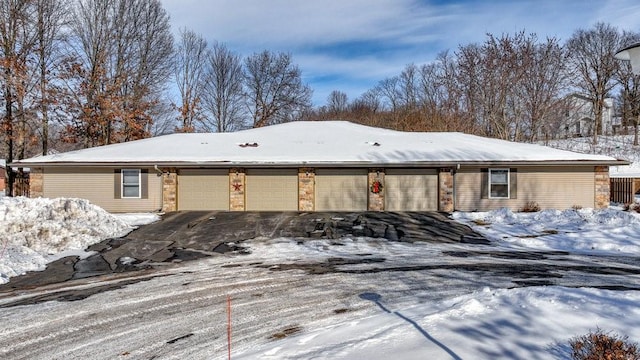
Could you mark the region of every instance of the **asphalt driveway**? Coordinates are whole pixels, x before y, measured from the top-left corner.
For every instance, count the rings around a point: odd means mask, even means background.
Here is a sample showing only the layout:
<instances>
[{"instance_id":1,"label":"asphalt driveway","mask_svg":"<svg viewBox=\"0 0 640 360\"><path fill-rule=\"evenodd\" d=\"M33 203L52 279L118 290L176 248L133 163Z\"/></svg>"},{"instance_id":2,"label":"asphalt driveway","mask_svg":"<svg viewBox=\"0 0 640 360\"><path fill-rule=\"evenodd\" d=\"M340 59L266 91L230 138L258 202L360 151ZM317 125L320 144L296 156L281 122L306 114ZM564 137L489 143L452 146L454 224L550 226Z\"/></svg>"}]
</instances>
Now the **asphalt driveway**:
<instances>
[{"instance_id":1,"label":"asphalt driveway","mask_svg":"<svg viewBox=\"0 0 640 360\"><path fill-rule=\"evenodd\" d=\"M435 212L233 212L207 211L182 211L165 214L161 221L140 227L123 238L109 239L89 247L95 254L83 259L76 256L66 257L50 263L45 271L29 273L12 279L9 283L0 286L0 293L104 275L115 274L144 270L148 271L174 263L198 259L222 253L235 252L241 254L243 250L242 242L251 239L289 237L301 239L337 239L345 237L361 237L382 238L389 241L451 243L489 243L467 226L449 219L446 214Z\"/></svg>"}]
</instances>

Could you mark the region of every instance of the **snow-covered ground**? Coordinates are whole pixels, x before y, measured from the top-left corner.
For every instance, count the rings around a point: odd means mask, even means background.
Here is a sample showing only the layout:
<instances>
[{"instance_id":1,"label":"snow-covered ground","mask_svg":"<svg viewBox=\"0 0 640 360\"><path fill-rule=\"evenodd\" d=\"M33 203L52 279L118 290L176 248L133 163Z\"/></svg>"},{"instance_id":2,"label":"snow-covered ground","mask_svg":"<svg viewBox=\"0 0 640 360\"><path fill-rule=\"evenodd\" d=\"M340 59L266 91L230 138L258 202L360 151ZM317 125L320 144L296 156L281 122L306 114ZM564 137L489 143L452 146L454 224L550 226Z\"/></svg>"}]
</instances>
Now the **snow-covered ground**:
<instances>
[{"instance_id":1,"label":"snow-covered ground","mask_svg":"<svg viewBox=\"0 0 640 360\"><path fill-rule=\"evenodd\" d=\"M602 136L598 137L598 142L594 146L592 137L574 138L554 140L541 144L560 149L573 151L588 154L601 154L632 162L632 164L625 166L618 166L610 167L610 176L617 177L640 177L640 146L633 146L633 135L619 135L615 136Z\"/></svg>"},{"instance_id":2,"label":"snow-covered ground","mask_svg":"<svg viewBox=\"0 0 640 360\"><path fill-rule=\"evenodd\" d=\"M72 302L51 302L3 308L4 304L26 296L0 297L0 316L3 320L3 330L0 334L0 359L29 358L166 358L227 359L226 296L233 298L233 359L569 359L568 339L598 328L630 336L631 340L640 341L640 292L560 287L493 288L484 284L469 292L455 285L461 282L480 283L482 279L456 279L455 270L440 271L448 281L440 284L424 283L424 273L410 272L358 273L366 264L343 265L341 269L350 271L311 276L302 270L274 271L278 264L323 262L334 258L385 258L388 266L436 261L445 249L478 248L483 245L404 243L368 238L341 239L338 244L324 240L300 241L288 238L247 240L251 254L243 256L221 255L158 271L162 276ZM453 218L468 224L492 240L491 250L561 250L586 254L636 256L640 254L640 221L637 215L613 208L599 211L588 209L517 214L506 210L472 213L454 213ZM3 274L12 263L6 261L6 253L36 253L46 259L47 254L69 248L80 248L104 238L122 235L132 228L123 221L79 199L32 200L0 199L0 223L5 251L0 261ZM430 289L438 287L449 294L443 301L430 301ZM139 222L149 216L127 215Z\"/></svg>"},{"instance_id":3,"label":"snow-covered ground","mask_svg":"<svg viewBox=\"0 0 640 360\"><path fill-rule=\"evenodd\" d=\"M631 340L640 340L640 291L616 291L548 286L507 289L494 289L486 287L480 291L453 297L441 303L417 302L399 307L386 304L385 299L374 293L363 297L377 305L379 310L377 314L330 325L306 334L267 344L241 354L236 359L390 359L566 359L570 358L569 339L598 328L629 336ZM599 211L588 209L559 211L551 210L534 213L514 213L505 209L490 212L454 213L453 218L471 226L491 240L496 248L520 250L557 250L578 253L606 255L640 255L640 219L637 214L613 208ZM271 251L287 258L298 258L302 255L281 247ZM385 251L407 255L413 250L401 250L395 245ZM361 253L370 249L358 248ZM412 249L418 254L422 249Z\"/></svg>"}]
</instances>

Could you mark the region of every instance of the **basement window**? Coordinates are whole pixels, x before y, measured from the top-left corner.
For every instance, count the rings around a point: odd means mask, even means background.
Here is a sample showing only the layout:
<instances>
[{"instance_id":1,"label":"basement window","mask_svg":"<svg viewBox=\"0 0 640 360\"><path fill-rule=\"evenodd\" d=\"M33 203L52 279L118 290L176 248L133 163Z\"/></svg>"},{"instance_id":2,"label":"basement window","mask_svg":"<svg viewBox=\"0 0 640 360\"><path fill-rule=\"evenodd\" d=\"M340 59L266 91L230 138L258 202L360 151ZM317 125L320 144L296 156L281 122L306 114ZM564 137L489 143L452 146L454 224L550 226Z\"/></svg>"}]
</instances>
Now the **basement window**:
<instances>
[{"instance_id":1,"label":"basement window","mask_svg":"<svg viewBox=\"0 0 640 360\"><path fill-rule=\"evenodd\" d=\"M122 169L122 198L141 198L141 171L138 169Z\"/></svg>"},{"instance_id":2,"label":"basement window","mask_svg":"<svg viewBox=\"0 0 640 360\"><path fill-rule=\"evenodd\" d=\"M510 174L509 169L489 169L489 198L494 199L509 199L510 189Z\"/></svg>"}]
</instances>

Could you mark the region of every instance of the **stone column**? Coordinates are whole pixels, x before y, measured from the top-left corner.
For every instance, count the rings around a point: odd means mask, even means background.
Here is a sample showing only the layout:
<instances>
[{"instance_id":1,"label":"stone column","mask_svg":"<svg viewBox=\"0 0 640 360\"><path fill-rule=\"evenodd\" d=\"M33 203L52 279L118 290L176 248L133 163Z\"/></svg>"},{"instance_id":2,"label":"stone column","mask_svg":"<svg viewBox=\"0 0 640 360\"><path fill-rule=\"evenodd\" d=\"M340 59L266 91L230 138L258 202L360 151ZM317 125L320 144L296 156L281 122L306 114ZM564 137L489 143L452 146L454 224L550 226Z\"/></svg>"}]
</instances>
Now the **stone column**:
<instances>
[{"instance_id":1,"label":"stone column","mask_svg":"<svg viewBox=\"0 0 640 360\"><path fill-rule=\"evenodd\" d=\"M299 192L298 199L298 211L314 211L315 207L315 169L311 168L298 168L298 188Z\"/></svg>"},{"instance_id":2,"label":"stone column","mask_svg":"<svg viewBox=\"0 0 640 360\"><path fill-rule=\"evenodd\" d=\"M445 212L449 212L449 213L454 211L454 200L453 196L454 192L454 176L453 169L449 168L440 168L438 171L438 211Z\"/></svg>"},{"instance_id":3,"label":"stone column","mask_svg":"<svg viewBox=\"0 0 640 360\"><path fill-rule=\"evenodd\" d=\"M596 166L594 170L595 172L595 208L598 209L607 208L610 203L610 191L609 166Z\"/></svg>"},{"instance_id":4,"label":"stone column","mask_svg":"<svg viewBox=\"0 0 640 360\"><path fill-rule=\"evenodd\" d=\"M383 168L370 168L368 172L368 211L384 211L385 200L384 196L385 190L385 173Z\"/></svg>"},{"instance_id":5,"label":"stone column","mask_svg":"<svg viewBox=\"0 0 640 360\"><path fill-rule=\"evenodd\" d=\"M163 173L162 178L162 211L165 212L177 211L177 183L178 179L177 174L177 170L174 168L161 169Z\"/></svg>"},{"instance_id":6,"label":"stone column","mask_svg":"<svg viewBox=\"0 0 640 360\"><path fill-rule=\"evenodd\" d=\"M43 192L44 188L43 179L43 168L31 168L29 176L29 198L43 197L44 196Z\"/></svg>"},{"instance_id":7,"label":"stone column","mask_svg":"<svg viewBox=\"0 0 640 360\"><path fill-rule=\"evenodd\" d=\"M231 168L229 174L229 208L230 211L245 211L245 188L246 180L245 169L241 168Z\"/></svg>"}]
</instances>

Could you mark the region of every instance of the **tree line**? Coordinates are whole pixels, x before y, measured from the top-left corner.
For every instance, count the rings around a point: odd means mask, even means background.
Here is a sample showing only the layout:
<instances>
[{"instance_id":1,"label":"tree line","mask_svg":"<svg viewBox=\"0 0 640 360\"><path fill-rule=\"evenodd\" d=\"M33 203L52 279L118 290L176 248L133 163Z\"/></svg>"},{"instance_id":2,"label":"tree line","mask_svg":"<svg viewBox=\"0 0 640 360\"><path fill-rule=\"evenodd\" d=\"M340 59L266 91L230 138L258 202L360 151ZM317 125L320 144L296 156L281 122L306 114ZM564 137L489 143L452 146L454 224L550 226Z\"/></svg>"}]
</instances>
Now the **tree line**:
<instances>
[{"instance_id":1,"label":"tree line","mask_svg":"<svg viewBox=\"0 0 640 360\"><path fill-rule=\"evenodd\" d=\"M434 60L421 65L409 64L396 76L381 80L376 86L352 100L339 90L332 91L324 105L314 108L311 103L312 89L302 81L302 72L288 53L265 50L244 57L218 42L209 43L200 35L188 29L180 29L175 38L171 30L170 19L159 0L0 0L0 66L1 108L0 157L10 162L35 155L122 142L174 132L225 132L298 120L343 119L370 125L410 131L458 131L518 141L535 141L556 135L566 112L568 94L578 93L591 100L597 119L601 118L605 98L615 96L624 123L637 127L640 114L640 93L638 77L631 73L629 64L614 59L613 54L619 49L640 39L637 33L623 31L604 23L578 30L564 43L555 38L540 39L534 34L518 33L486 36L485 42L464 45L441 53ZM8 170L9 192L16 175Z\"/></svg>"},{"instance_id":2,"label":"tree line","mask_svg":"<svg viewBox=\"0 0 640 360\"><path fill-rule=\"evenodd\" d=\"M408 64L399 75L382 80L374 87L352 101L348 101L346 93L336 90L329 94L326 105L314 110L310 117L323 119L343 118L371 125L413 131L458 131L509 140L531 142L554 138L565 130L567 114L572 106L571 94L579 94L590 102L596 119L592 133L595 144L601 131L601 121L606 98L615 98L617 116L622 117L622 125L634 126L636 137L640 111L640 78L632 73L630 63L614 59L614 54L619 50L640 40L640 34L618 29L605 23L598 23L589 29L579 29L564 43L556 38L539 39L536 35L522 32L497 36L488 33L484 42L458 46L457 50L441 52L434 61L422 65Z\"/></svg>"}]
</instances>

